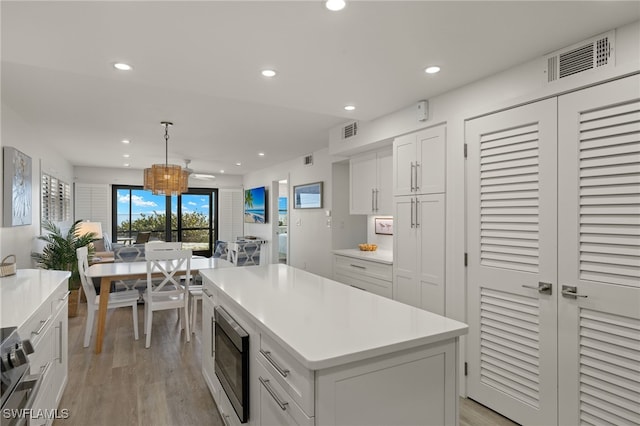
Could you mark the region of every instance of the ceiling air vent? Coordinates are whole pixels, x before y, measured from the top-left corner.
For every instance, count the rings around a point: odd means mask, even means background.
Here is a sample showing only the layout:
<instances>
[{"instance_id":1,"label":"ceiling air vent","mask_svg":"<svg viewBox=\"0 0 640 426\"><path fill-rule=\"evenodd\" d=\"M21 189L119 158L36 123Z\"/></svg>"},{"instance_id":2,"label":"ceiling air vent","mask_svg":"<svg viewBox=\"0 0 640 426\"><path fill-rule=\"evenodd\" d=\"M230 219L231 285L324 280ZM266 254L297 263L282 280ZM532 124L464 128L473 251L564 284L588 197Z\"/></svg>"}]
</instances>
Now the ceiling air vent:
<instances>
[{"instance_id":1,"label":"ceiling air vent","mask_svg":"<svg viewBox=\"0 0 640 426\"><path fill-rule=\"evenodd\" d=\"M347 139L356 135L358 130L357 122L353 122L343 127L343 129L342 133L343 139Z\"/></svg>"},{"instance_id":2,"label":"ceiling air vent","mask_svg":"<svg viewBox=\"0 0 640 426\"><path fill-rule=\"evenodd\" d=\"M313 155L311 154L304 157L303 158L303 165L308 166L313 165Z\"/></svg>"},{"instance_id":3,"label":"ceiling air vent","mask_svg":"<svg viewBox=\"0 0 640 426\"><path fill-rule=\"evenodd\" d=\"M613 65L614 61L614 31L598 36L561 50L547 56L547 82L551 82L593 69Z\"/></svg>"}]
</instances>

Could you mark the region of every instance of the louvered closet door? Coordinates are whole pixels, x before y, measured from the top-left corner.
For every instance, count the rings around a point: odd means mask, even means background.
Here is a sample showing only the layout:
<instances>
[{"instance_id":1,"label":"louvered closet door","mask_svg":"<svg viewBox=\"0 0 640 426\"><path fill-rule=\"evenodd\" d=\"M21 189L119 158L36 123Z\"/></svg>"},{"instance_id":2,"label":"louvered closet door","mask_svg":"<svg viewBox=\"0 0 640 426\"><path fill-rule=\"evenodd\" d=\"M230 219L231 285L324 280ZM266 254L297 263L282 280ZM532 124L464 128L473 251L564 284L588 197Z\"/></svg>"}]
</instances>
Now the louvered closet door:
<instances>
[{"instance_id":1,"label":"louvered closet door","mask_svg":"<svg viewBox=\"0 0 640 426\"><path fill-rule=\"evenodd\" d=\"M468 393L470 397L492 408L517 422L528 425L557 425L557 321L556 301L557 253L556 176L557 106L555 98L469 121L466 126L466 141L468 145L467 176L468 208L468 310L469 314L468 359ZM536 290L540 281L553 283L553 295L541 294Z\"/></svg>"},{"instance_id":2,"label":"louvered closet door","mask_svg":"<svg viewBox=\"0 0 640 426\"><path fill-rule=\"evenodd\" d=\"M559 363L560 423L564 425L585 424L640 425L640 78L635 76L564 96L559 98L559 159L561 170L559 178L559 284L577 287L578 298L559 297Z\"/></svg>"}]
</instances>

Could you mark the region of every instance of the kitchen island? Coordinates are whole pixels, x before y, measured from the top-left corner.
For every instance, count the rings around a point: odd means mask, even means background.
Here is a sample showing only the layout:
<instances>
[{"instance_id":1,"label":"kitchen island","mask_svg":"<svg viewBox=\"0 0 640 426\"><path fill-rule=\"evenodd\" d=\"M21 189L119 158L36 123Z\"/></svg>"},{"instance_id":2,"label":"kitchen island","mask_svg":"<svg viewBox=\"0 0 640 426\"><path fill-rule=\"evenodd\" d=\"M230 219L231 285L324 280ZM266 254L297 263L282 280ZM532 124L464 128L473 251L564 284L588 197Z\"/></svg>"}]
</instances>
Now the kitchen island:
<instances>
[{"instance_id":1,"label":"kitchen island","mask_svg":"<svg viewBox=\"0 0 640 426\"><path fill-rule=\"evenodd\" d=\"M465 324L370 293L285 265L271 265L202 271L208 310L203 303L203 373L225 421L231 424L241 424L213 369L215 355L214 318L211 314L211 306L222 306L250 335L249 401L249 424L370 425L420 425L425 424L456 425L458 416L457 368L458 338L468 331Z\"/></svg>"}]
</instances>

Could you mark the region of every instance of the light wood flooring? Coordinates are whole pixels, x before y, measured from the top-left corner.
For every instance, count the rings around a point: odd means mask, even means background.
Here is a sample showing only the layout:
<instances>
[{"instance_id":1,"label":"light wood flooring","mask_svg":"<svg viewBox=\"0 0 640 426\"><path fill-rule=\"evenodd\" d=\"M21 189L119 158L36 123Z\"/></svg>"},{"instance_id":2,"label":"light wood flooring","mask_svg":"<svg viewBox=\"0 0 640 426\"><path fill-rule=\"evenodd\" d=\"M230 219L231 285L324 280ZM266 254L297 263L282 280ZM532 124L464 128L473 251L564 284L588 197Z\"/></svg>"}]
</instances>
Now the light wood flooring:
<instances>
[{"instance_id":1,"label":"light wood flooring","mask_svg":"<svg viewBox=\"0 0 640 426\"><path fill-rule=\"evenodd\" d=\"M224 426L201 373L200 336L200 324L188 344L180 330L176 310L154 312L151 348L145 350L143 328L143 305L138 305L139 329L139 341L134 340L130 308L121 308L109 311L102 354L94 354L94 339L89 348L82 348L87 304L81 304L79 315L69 319L69 377L67 386L59 407L69 409L69 419L54 421L55 426L80 425L84 426L167 425L203 425ZM460 426L509 426L515 424L496 413L471 400L461 399Z\"/></svg>"}]
</instances>

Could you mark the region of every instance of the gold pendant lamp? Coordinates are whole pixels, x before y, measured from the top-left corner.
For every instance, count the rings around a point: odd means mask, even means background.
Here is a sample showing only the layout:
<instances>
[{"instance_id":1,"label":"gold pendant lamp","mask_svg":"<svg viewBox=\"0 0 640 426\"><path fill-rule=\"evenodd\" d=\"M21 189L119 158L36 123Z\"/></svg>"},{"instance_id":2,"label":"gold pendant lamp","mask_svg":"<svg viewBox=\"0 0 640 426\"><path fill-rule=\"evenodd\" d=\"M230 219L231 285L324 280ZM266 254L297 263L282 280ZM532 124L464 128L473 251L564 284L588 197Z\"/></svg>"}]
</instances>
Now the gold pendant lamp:
<instances>
[{"instance_id":1,"label":"gold pendant lamp","mask_svg":"<svg viewBox=\"0 0 640 426\"><path fill-rule=\"evenodd\" d=\"M149 190L155 195L179 195L188 190L188 172L184 170L178 165L168 164L168 142L169 138L168 129L174 123L166 121L160 122L165 128L165 139L166 155L165 164L153 164L151 168L144 169L144 189Z\"/></svg>"}]
</instances>

